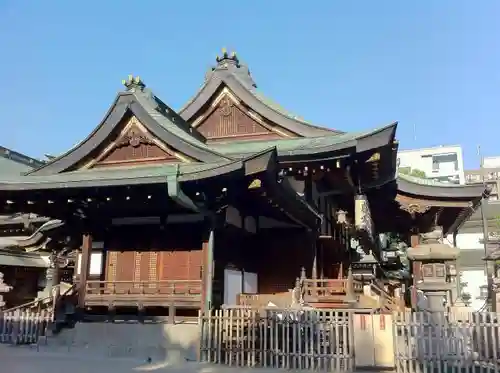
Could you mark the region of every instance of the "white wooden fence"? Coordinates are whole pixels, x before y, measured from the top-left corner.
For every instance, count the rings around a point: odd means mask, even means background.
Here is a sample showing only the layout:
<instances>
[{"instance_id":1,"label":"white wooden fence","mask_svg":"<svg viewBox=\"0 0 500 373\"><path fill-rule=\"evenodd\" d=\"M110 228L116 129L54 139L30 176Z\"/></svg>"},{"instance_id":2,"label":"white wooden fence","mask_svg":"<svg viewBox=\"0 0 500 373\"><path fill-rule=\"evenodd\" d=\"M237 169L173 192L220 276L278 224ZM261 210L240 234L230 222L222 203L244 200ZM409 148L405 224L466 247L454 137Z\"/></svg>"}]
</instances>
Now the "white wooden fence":
<instances>
[{"instance_id":1,"label":"white wooden fence","mask_svg":"<svg viewBox=\"0 0 500 373\"><path fill-rule=\"evenodd\" d=\"M243 308L212 311L200 316L201 337L200 344L200 361L223 364L238 367L255 367L278 368L294 370L299 369L339 371L352 371L354 354L351 315L351 311L302 311L288 310Z\"/></svg>"},{"instance_id":2,"label":"white wooden fence","mask_svg":"<svg viewBox=\"0 0 500 373\"><path fill-rule=\"evenodd\" d=\"M500 367L500 334L498 314L485 312L479 313L439 313L417 312L396 314L394 319L395 359L396 371L404 373L434 372L438 373L467 372L498 372Z\"/></svg>"},{"instance_id":3,"label":"white wooden fence","mask_svg":"<svg viewBox=\"0 0 500 373\"><path fill-rule=\"evenodd\" d=\"M21 309L20 308L9 311L0 311L0 343L17 344L27 344L38 343L40 337L46 336L47 329L52 319L52 311L43 309L41 310Z\"/></svg>"},{"instance_id":4,"label":"white wooden fence","mask_svg":"<svg viewBox=\"0 0 500 373\"><path fill-rule=\"evenodd\" d=\"M241 308L208 312L200 316L201 337L200 342L200 361L239 367L258 367L287 369L324 370L339 372L362 368L395 369L397 373L454 373L491 372L500 373L500 330L496 313L450 313L406 312L390 314L378 314L336 310L293 311L289 310Z\"/></svg>"}]
</instances>

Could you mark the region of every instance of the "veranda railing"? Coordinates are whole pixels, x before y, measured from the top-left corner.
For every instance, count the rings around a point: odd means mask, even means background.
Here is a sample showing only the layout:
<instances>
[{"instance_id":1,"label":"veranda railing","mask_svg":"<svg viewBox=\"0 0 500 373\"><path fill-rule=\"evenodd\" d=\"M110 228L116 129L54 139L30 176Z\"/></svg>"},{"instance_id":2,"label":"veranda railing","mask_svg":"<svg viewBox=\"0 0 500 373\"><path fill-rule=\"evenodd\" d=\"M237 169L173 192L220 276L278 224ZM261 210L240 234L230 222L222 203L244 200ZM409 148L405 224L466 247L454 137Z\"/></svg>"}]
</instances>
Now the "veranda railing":
<instances>
[{"instance_id":1,"label":"veranda railing","mask_svg":"<svg viewBox=\"0 0 500 373\"><path fill-rule=\"evenodd\" d=\"M28 344L37 343L40 337L46 336L47 330L50 324L53 320L53 312L49 309L33 310L29 308L17 308L17 309L0 313L0 343L19 344Z\"/></svg>"},{"instance_id":2,"label":"veranda railing","mask_svg":"<svg viewBox=\"0 0 500 373\"><path fill-rule=\"evenodd\" d=\"M75 289L75 285L67 286L66 284L63 290L61 284L54 287L50 296L32 301L6 310L0 311L0 343L21 344L26 344L37 343L40 337L47 336L47 331L52 322L54 322L55 310L58 300L72 293Z\"/></svg>"}]
</instances>

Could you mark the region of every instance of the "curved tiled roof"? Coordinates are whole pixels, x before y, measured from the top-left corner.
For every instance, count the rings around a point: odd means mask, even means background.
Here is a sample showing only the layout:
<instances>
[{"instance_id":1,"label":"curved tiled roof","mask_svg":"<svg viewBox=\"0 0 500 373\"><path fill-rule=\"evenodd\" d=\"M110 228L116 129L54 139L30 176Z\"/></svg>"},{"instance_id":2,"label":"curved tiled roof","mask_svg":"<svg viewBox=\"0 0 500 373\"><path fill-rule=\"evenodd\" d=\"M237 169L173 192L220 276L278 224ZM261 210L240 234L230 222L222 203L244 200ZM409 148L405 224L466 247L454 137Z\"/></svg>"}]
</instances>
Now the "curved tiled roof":
<instances>
[{"instance_id":1,"label":"curved tiled roof","mask_svg":"<svg viewBox=\"0 0 500 373\"><path fill-rule=\"evenodd\" d=\"M0 146L0 175L18 175L23 173L28 172L34 168L39 167L45 163L20 153L4 147Z\"/></svg>"},{"instance_id":2,"label":"curved tiled roof","mask_svg":"<svg viewBox=\"0 0 500 373\"><path fill-rule=\"evenodd\" d=\"M187 121L191 120L196 113L207 103L220 88L222 84L226 86L256 112L289 131L303 137L313 137L325 135L342 134L343 132L311 124L300 117L291 113L272 100L265 96L258 90L247 66L241 63L235 54L229 55L224 51L223 56L217 59L217 66L207 73L205 82L195 95L179 110L180 115Z\"/></svg>"},{"instance_id":3,"label":"curved tiled roof","mask_svg":"<svg viewBox=\"0 0 500 373\"><path fill-rule=\"evenodd\" d=\"M251 141L235 141L215 143L210 145L210 147L220 153L235 156L242 156L261 151L272 146L276 146L279 156L287 156L305 154L311 154L328 151L343 149L350 147L357 147L358 141L384 131L391 132L395 132L397 122L390 125L368 131L347 133L342 134L316 137L266 140ZM387 145L387 139L385 144L379 146Z\"/></svg>"},{"instance_id":4,"label":"curved tiled roof","mask_svg":"<svg viewBox=\"0 0 500 373\"><path fill-rule=\"evenodd\" d=\"M62 172L70 168L99 147L108 137L129 111L158 138L178 151L200 162L213 162L228 161L232 158L220 154L206 145L203 136L190 126L172 109L164 103L142 84L135 86L130 86L127 91L119 93L101 123L82 141L62 155L53 159L29 174L44 175Z\"/></svg>"},{"instance_id":5,"label":"curved tiled roof","mask_svg":"<svg viewBox=\"0 0 500 373\"><path fill-rule=\"evenodd\" d=\"M489 190L482 185L462 185L442 183L433 180L420 178L400 173L399 173L397 178L398 188L401 192L415 195L430 196L441 198L453 198L476 199L481 199L483 195L489 194Z\"/></svg>"}]
</instances>

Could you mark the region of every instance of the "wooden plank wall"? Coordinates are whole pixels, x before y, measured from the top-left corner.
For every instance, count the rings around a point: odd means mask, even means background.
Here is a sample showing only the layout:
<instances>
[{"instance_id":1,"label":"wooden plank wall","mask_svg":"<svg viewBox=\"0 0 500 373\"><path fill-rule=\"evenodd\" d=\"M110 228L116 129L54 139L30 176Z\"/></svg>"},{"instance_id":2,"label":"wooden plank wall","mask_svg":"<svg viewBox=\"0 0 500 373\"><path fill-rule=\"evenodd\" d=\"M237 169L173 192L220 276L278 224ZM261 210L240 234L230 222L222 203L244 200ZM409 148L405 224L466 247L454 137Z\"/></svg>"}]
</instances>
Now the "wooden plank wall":
<instances>
[{"instance_id":1,"label":"wooden plank wall","mask_svg":"<svg viewBox=\"0 0 500 373\"><path fill-rule=\"evenodd\" d=\"M170 280L198 280L202 279L203 269L202 236L198 229L194 229L191 235L184 231L188 228L179 226L176 230L175 236L169 236L169 232L161 231L144 232L143 239L128 239L127 235L123 236L116 234L107 247L105 277L106 281L147 281ZM142 232L141 228L135 227L135 231Z\"/></svg>"},{"instance_id":2,"label":"wooden plank wall","mask_svg":"<svg viewBox=\"0 0 500 373\"><path fill-rule=\"evenodd\" d=\"M215 272L215 280L222 284L224 277L224 269L229 268L258 273L258 293L268 294L286 291L294 287L296 278L300 276L301 266L305 267L309 274L312 266L312 244L311 239L304 230L296 229L270 229L262 230L256 235L246 234L235 228L228 227L216 233Z\"/></svg>"}]
</instances>

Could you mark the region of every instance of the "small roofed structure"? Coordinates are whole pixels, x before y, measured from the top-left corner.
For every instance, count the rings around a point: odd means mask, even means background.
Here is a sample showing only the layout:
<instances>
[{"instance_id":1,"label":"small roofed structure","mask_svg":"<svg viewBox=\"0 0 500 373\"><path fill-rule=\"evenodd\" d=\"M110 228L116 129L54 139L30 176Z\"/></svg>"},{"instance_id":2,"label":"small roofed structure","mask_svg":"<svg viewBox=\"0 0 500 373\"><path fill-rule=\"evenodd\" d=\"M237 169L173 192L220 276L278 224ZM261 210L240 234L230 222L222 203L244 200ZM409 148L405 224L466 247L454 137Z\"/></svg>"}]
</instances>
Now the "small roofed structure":
<instances>
[{"instance_id":1,"label":"small roofed structure","mask_svg":"<svg viewBox=\"0 0 500 373\"><path fill-rule=\"evenodd\" d=\"M0 214L0 271L4 283L12 290L3 295L4 307L9 307L24 303L36 297L43 288L48 262L44 256L39 253L30 253L19 246L19 241L27 237L48 219L31 213L25 213L14 212L7 214ZM0 146L0 177L18 177L43 164L42 162L10 149Z\"/></svg>"}]
</instances>

